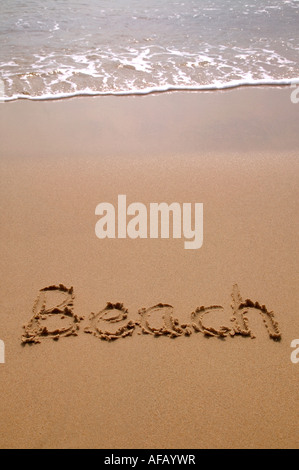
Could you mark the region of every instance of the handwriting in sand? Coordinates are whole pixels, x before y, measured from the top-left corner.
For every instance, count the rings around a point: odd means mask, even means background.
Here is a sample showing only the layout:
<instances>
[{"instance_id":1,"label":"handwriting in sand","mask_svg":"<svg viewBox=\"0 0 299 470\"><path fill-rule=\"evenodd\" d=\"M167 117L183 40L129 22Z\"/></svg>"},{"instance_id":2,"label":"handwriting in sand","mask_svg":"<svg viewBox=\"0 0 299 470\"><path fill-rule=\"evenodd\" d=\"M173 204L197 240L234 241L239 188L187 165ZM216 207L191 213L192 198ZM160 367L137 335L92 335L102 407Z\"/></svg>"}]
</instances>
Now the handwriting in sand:
<instances>
[{"instance_id":1,"label":"handwriting in sand","mask_svg":"<svg viewBox=\"0 0 299 470\"><path fill-rule=\"evenodd\" d=\"M51 338L56 341L63 337L77 336L81 330L103 340L111 341L134 335L134 333L175 338L183 336L189 336L194 333L200 333L208 337L224 338L239 335L254 338L254 333L250 327L249 314L254 313L258 314L261 318L270 338L277 341L281 340L281 334L273 311L268 310L266 306L248 299L243 300L237 284L234 285L231 293L232 301L231 306L232 312L229 325L223 325L215 327L208 324L209 314L224 313L224 307L220 305L202 306L198 307L191 313L189 322L181 324L174 314L174 309L172 305L162 303L146 308L141 308L138 312L138 319L129 319L129 313L122 303L109 303L97 313L91 313L87 324L83 329L79 328L86 319L74 312L74 292L72 287L68 288L62 284L45 287L41 289L33 307L33 315L29 321L23 328L22 344L32 343L30 344L40 343L42 339Z\"/></svg>"}]
</instances>

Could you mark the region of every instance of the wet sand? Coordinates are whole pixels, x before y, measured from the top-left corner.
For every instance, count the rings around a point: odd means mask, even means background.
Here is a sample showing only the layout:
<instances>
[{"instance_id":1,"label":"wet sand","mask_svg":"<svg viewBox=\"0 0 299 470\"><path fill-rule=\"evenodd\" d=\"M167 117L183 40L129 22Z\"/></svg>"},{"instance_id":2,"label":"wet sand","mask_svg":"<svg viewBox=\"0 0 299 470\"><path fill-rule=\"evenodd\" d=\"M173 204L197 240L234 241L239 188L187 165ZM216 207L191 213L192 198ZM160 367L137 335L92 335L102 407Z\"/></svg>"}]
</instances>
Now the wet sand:
<instances>
[{"instance_id":1,"label":"wet sand","mask_svg":"<svg viewBox=\"0 0 299 470\"><path fill-rule=\"evenodd\" d=\"M5 342L5 364L0 364L1 403L0 447L43 448L298 448L298 365L291 362L291 341L299 336L298 291L298 194L299 106L290 102L290 88L276 89L263 87L210 93L175 93L138 97L80 98L55 102L21 101L0 105L1 285L0 339ZM199 250L186 250L182 239L98 239L95 234L95 207L101 202L110 202L116 206L118 194L126 194L128 202L204 203L204 242ZM60 284L73 289L66 304L72 313L46 312L44 322L54 334L42 336L39 344L20 344L32 316L34 304L42 288ZM239 312L248 320L252 335L230 334L236 325L232 321L236 283L244 304L249 298L254 305L245 304ZM79 326L68 336L55 333L56 314L60 314L58 330L75 314ZM263 322L272 311L279 330L279 338L271 337ZM129 334L111 341L102 332L118 336L117 329L131 322L139 321ZM105 321L99 329L97 321L116 311L116 315L125 315L120 322ZM163 313L167 318L167 329L183 327L183 334L172 335L163 330ZM49 309L56 305L56 290L45 292L50 298ZM221 326L229 328L228 334L204 335L204 330L221 332ZM145 334L146 321L138 311L149 312L148 323L153 330ZM166 308L150 309L161 304L171 306ZM41 297L35 307L41 312ZM193 324L204 326L197 332Z\"/></svg>"}]
</instances>

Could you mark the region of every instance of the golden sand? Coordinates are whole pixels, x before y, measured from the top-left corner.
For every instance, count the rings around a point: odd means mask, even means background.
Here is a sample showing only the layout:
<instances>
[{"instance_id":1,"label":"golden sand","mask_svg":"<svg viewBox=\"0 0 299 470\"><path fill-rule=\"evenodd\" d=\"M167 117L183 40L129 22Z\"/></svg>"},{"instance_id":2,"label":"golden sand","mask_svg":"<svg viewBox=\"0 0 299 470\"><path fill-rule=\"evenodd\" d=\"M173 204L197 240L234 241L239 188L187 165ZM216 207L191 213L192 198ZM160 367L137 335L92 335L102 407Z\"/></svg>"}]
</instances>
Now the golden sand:
<instances>
[{"instance_id":1,"label":"golden sand","mask_svg":"<svg viewBox=\"0 0 299 470\"><path fill-rule=\"evenodd\" d=\"M5 363L0 365L1 397L0 447L43 448L266 448L298 448L298 365L291 362L291 342L299 336L298 307L298 152L299 148L298 109L290 100L290 89L257 88L215 93L176 93L144 97L106 97L65 100L58 102L17 102L0 105L1 243L1 297L0 338L5 342ZM116 202L118 194L125 194L129 202L204 202L204 242L199 250L184 250L180 239L98 239L95 234L95 207L101 202Z\"/></svg>"}]
</instances>

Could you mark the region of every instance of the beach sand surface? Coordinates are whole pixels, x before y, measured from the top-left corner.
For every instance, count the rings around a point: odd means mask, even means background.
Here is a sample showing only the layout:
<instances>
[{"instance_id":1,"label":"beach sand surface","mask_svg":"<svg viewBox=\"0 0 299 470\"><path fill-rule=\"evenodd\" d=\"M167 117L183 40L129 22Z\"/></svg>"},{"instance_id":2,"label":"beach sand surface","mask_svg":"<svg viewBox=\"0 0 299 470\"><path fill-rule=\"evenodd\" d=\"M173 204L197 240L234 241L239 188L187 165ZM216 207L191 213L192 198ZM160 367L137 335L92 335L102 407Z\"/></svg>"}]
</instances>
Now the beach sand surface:
<instances>
[{"instance_id":1,"label":"beach sand surface","mask_svg":"<svg viewBox=\"0 0 299 470\"><path fill-rule=\"evenodd\" d=\"M1 448L232 448L298 448L299 365L291 362L291 341L299 336L298 301L298 197L299 106L290 101L291 88L261 87L209 93L169 93L140 97L102 97L43 102L19 101L0 105L1 296L0 337L5 342L5 364L0 364L1 414L0 444ZM223 310L206 315L206 323L215 327L231 324L231 292L237 282L243 299L257 301L273 311L281 333L281 341L271 340L258 312L253 310L247 314L256 339L239 335L222 338L205 336L199 333L173 338L140 334L138 327L131 336L108 342L83 332L91 313L103 310L107 302L121 302L128 310L128 319L138 320L138 309L164 303L172 305L180 323L190 322L191 314L199 306L222 305ZM98 239L95 234L95 207L101 202L110 202L117 208L117 195L126 195L128 204L139 201L147 206L153 202L204 203L204 245L198 250L184 250L184 239ZM43 287L60 283L74 288L74 313L83 317L78 336L61 337L58 342L46 337L38 344L21 346L22 326L30 321L34 302Z\"/></svg>"}]
</instances>

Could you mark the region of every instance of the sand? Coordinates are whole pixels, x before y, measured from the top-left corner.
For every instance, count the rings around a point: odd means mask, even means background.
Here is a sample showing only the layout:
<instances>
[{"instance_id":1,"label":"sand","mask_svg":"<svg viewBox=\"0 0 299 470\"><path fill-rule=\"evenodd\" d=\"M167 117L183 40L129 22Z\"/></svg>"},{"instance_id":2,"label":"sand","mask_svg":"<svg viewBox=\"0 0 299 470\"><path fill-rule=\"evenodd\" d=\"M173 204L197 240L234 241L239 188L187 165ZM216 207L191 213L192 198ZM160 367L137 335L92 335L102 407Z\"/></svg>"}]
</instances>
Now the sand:
<instances>
[{"instance_id":1,"label":"sand","mask_svg":"<svg viewBox=\"0 0 299 470\"><path fill-rule=\"evenodd\" d=\"M111 97L81 98L52 102L21 101L0 105L1 285L0 339L5 342L5 364L0 364L1 395L0 410L1 419L0 444L1 448L217 448L298 448L298 365L291 362L291 341L299 337L298 292L298 195L299 105L291 104L290 89L261 87L209 93L171 93L141 97ZM182 239L98 239L95 234L95 207L101 202L117 203L118 194L126 195L128 202L204 203L204 242L199 250L185 250ZM22 336L33 332L39 344L21 344ZM46 326L42 335L38 334L37 321ZM60 311L53 309L63 299ZM46 308L43 303L44 294L48 298Z\"/></svg>"}]
</instances>

